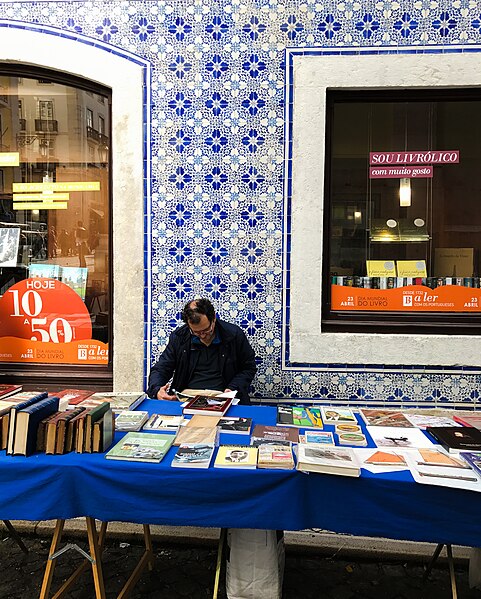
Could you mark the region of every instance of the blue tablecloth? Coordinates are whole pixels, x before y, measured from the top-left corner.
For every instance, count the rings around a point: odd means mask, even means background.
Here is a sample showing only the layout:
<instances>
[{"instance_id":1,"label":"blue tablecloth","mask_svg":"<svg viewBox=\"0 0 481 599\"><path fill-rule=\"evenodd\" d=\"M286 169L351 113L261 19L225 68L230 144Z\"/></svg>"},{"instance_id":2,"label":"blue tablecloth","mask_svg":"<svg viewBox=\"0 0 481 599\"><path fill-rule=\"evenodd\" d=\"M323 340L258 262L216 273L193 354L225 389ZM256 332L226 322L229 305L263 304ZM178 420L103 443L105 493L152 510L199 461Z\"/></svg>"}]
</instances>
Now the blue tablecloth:
<instances>
[{"instance_id":1,"label":"blue tablecloth","mask_svg":"<svg viewBox=\"0 0 481 599\"><path fill-rule=\"evenodd\" d=\"M378 475L363 470L361 478L353 478L283 470L177 469L169 466L176 449L172 448L160 464L106 460L103 454L70 454L55 456L37 454L28 458L7 456L0 451L0 519L40 520L89 516L105 521L122 521L153 524L297 530L314 527L353 534L419 541L481 546L481 519L479 515L481 495L475 492L416 484L408 471ZM237 406L230 409L229 415L251 416L255 423L275 424L276 410L272 407ZM180 404L147 400L139 408L151 412L180 413ZM248 444L248 437L222 433L221 443ZM116 433L116 440L121 439L122 433Z\"/></svg>"}]
</instances>

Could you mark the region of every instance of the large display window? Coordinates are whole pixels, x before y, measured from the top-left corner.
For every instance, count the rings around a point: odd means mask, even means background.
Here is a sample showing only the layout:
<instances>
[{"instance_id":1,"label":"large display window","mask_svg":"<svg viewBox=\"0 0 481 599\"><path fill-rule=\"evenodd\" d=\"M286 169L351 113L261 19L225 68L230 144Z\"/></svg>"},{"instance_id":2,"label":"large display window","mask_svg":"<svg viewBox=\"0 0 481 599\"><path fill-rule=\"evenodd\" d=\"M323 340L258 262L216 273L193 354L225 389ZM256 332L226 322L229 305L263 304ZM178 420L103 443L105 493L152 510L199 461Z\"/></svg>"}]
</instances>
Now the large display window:
<instances>
[{"instance_id":1,"label":"large display window","mask_svg":"<svg viewBox=\"0 0 481 599\"><path fill-rule=\"evenodd\" d=\"M2 370L16 380L35 379L35 373L50 374L68 384L82 372L90 380L111 380L109 345L111 336L110 193L110 90L50 72L2 68L0 64L0 359Z\"/></svg>"},{"instance_id":2,"label":"large display window","mask_svg":"<svg viewBox=\"0 0 481 599\"><path fill-rule=\"evenodd\" d=\"M479 267L479 255L481 247L481 212L478 207L481 194L481 142L479 114L481 107L481 96L478 90L400 90L379 92L349 91L327 93L327 124L325 240L325 263L323 277L323 327L333 330L351 330L392 331L393 327L406 332L435 332L450 326L456 328L456 332L471 331L481 325L481 273Z\"/></svg>"}]
</instances>

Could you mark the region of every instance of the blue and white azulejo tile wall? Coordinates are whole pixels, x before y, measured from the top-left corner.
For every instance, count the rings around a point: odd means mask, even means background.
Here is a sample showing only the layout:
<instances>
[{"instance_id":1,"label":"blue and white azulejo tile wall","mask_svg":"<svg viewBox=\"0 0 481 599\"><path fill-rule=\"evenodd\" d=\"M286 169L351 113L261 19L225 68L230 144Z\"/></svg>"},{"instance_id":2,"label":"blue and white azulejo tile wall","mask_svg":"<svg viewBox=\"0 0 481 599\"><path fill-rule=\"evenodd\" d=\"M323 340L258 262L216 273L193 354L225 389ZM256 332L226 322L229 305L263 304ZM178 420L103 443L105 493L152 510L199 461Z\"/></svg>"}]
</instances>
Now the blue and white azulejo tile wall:
<instances>
[{"instance_id":1,"label":"blue and white azulejo tile wall","mask_svg":"<svg viewBox=\"0 0 481 599\"><path fill-rule=\"evenodd\" d=\"M146 266L151 284L146 291L146 363L150 363L162 350L173 327L178 325L181 305L195 294L212 297L220 316L238 323L246 331L258 357L258 373L253 385L257 397L313 397L329 400L400 402L477 402L480 379L477 371L460 366L432 371L417 363L414 368L371 369L360 365L338 365L314 364L282 370L282 343L283 253L285 217L283 213L284 149L285 47L323 48L355 54L359 48L370 48L374 55L379 47L435 52L451 47L461 52L481 42L481 5L473 0L420 0L400 2L389 0L366 2L325 0L198 0L142 1L0 2L0 20L20 25L30 23L100 42L137 55L151 63L152 80L146 83L146 113L152 115L145 134L151 159L151 193L147 185L145 203L151 234L146 240Z\"/></svg>"}]
</instances>

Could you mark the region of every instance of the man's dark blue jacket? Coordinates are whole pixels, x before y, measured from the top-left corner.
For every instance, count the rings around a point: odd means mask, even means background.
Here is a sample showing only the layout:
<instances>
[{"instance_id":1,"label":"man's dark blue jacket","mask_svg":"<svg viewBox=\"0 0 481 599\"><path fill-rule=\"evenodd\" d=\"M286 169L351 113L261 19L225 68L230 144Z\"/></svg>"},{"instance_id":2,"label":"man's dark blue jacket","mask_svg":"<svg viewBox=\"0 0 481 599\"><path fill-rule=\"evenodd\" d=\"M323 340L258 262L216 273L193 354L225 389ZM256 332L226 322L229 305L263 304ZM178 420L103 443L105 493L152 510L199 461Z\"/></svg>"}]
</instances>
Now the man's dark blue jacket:
<instances>
[{"instance_id":1,"label":"man's dark blue jacket","mask_svg":"<svg viewBox=\"0 0 481 599\"><path fill-rule=\"evenodd\" d=\"M256 371L255 354L244 333L238 326L216 318L216 331L221 341L220 354L220 366L225 388L236 390L241 404L249 404L248 390ZM198 359L198 351L192 348L192 342L190 330L186 324L173 331L170 336L168 345L150 372L147 393L149 397L155 398L159 389L167 383L173 377L171 387L179 391L188 387Z\"/></svg>"}]
</instances>

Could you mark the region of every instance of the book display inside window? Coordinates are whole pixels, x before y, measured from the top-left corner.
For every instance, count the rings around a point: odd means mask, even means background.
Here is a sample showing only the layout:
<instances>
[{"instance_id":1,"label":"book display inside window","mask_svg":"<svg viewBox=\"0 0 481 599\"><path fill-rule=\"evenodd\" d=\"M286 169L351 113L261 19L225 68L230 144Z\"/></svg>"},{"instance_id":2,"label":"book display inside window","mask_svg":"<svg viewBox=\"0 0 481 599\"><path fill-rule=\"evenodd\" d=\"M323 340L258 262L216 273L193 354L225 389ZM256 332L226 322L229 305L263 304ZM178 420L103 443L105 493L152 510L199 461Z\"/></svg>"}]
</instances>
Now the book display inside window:
<instances>
[{"instance_id":1,"label":"book display inside window","mask_svg":"<svg viewBox=\"0 0 481 599\"><path fill-rule=\"evenodd\" d=\"M481 95L469 90L458 90L449 94L430 90L417 90L399 94L395 92L331 92L328 96L330 120L327 139L326 220L327 234L325 247L323 322L328 324L376 321L421 323L442 326L447 320L467 326L481 326L481 275L479 261L481 246L481 218L476 199L481 191L481 187L476 164L481 152L481 141L473 133L476 112L481 108Z\"/></svg>"}]
</instances>

